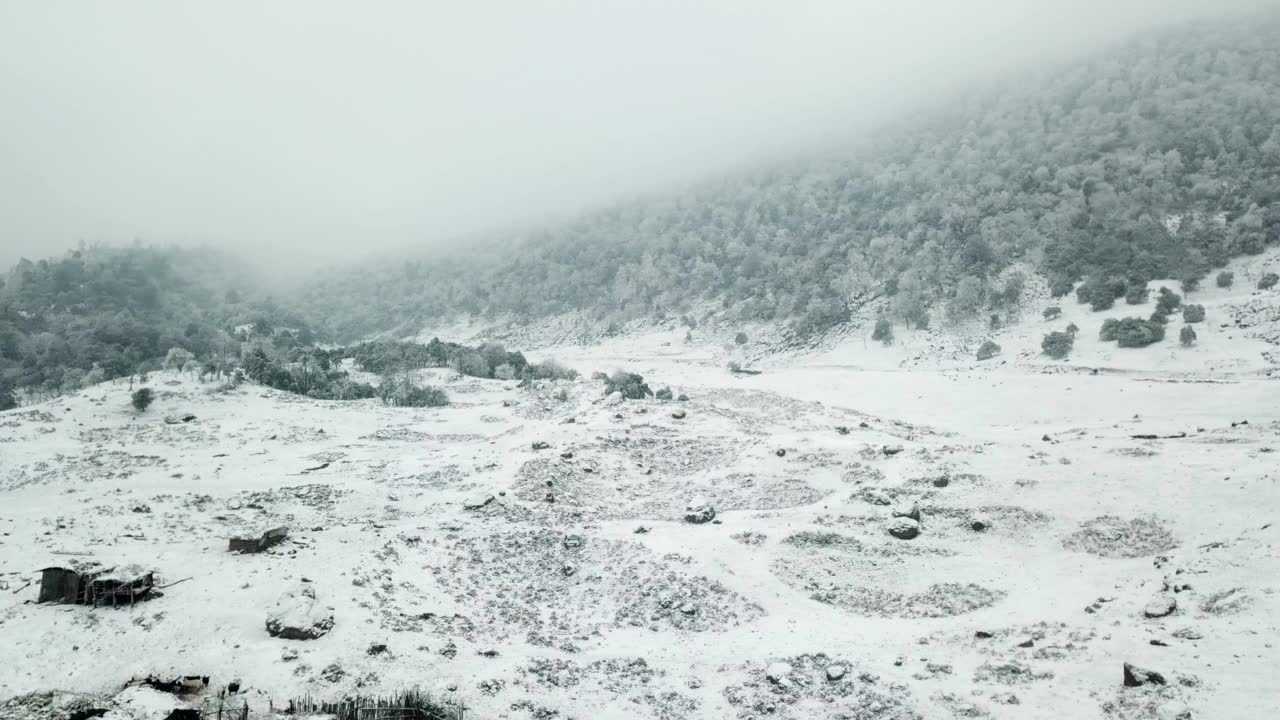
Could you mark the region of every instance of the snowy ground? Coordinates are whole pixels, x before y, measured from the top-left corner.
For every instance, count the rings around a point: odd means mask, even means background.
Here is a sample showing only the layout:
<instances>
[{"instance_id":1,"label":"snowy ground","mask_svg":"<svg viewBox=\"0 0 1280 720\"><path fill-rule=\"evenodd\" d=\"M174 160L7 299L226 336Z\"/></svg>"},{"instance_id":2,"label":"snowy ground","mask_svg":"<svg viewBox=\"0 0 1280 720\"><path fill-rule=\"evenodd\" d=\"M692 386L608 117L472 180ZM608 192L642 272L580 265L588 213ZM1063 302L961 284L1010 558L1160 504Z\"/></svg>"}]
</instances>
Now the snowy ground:
<instances>
[{"instance_id":1,"label":"snowy ground","mask_svg":"<svg viewBox=\"0 0 1280 720\"><path fill-rule=\"evenodd\" d=\"M209 675L214 688L238 679L255 713L290 696L380 692L417 684L464 703L473 718L1262 718L1280 714L1280 525L1280 380L1271 351L1280 293L1257 294L1238 272L1236 290L1208 289L1189 298L1209 308L1198 347L1182 350L1173 338L1146 350L1120 350L1093 340L1102 317L1136 314L1124 305L1102 315L1065 301L1060 321L1027 320L995 336L1005 353L983 364L969 359L976 340L906 332L892 349L852 338L811 353L774 356L683 342L683 331L659 332L546 351L585 374L624 366L690 400L606 403L597 382L549 383L533 389L430 372L454 400L452 407L420 410L309 400L249 385L225 392L173 374L152 377L158 401L140 416L129 409L127 383L108 384L0 416L0 698L47 690L112 694L131 678L153 673ZM169 586L162 597L122 609L35 604L37 569L84 559L154 567ZM278 596L305 583L336 618L332 632L314 641L270 638L263 624ZM1074 320L1082 328L1075 355L1059 364L1037 356L1040 335ZM260 555L230 555L228 537L289 526L290 540ZM131 692L119 700L118 718L167 712L172 702ZM1121 687L1125 662L1163 673L1164 686ZM717 508L714 523L685 523L684 507L700 498ZM888 533L917 505L920 535L907 541ZM723 365L735 356L765 370L758 376L731 375ZM190 412L196 420L169 425L164 416Z\"/></svg>"}]
</instances>

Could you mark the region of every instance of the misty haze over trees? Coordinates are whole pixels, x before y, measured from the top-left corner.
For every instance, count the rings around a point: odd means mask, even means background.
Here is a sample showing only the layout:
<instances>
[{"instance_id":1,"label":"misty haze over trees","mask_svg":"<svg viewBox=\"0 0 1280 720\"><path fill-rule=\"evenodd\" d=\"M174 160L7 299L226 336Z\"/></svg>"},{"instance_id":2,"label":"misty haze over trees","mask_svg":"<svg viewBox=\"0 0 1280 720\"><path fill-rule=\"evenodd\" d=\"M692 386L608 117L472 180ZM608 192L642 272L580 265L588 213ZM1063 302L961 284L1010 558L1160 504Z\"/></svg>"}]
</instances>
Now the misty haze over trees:
<instances>
[{"instance_id":1,"label":"misty haze over trees","mask_svg":"<svg viewBox=\"0 0 1280 720\"><path fill-rule=\"evenodd\" d=\"M877 134L857 150L704 183L687 192L624 203L530 233L518 242L507 236L425 257L340 267L313 278L298 292L269 287L242 263L212 251L92 247L52 260L24 261L9 272L0 288L0 399L23 387L52 393L158 366L171 348L184 348L212 369L233 366L247 350L245 326L258 328L253 344L289 363L318 339L346 343L379 333L411 333L436 320L462 316L536 318L582 310L604 322L713 313L728 321L775 322L804 337L841 325L859 304L887 296L890 322L925 325L931 308L943 307L951 321L1015 308L1029 270L1043 274L1059 296L1084 279L1077 298L1098 308L1145 293L1146 280L1172 277L1193 285L1235 255L1259 253L1280 236L1280 19L1270 17L1197 24L1145 36L1064 68L1026 78L938 111L938 118Z\"/></svg>"},{"instance_id":2,"label":"misty haze over trees","mask_svg":"<svg viewBox=\"0 0 1280 720\"><path fill-rule=\"evenodd\" d=\"M877 135L856 153L710 182L683 194L619 205L531 235L520 244L497 237L483 249L338 271L309 285L302 301L341 338L382 330L407 330L441 316L476 314L538 317L577 310L623 319L679 314L710 306L747 321L787 321L800 334L818 332L846 320L851 304L889 294L896 321L920 322L928 308L942 303L956 318L1017 303L1021 280L1008 270L1020 261L1045 274L1060 295L1078 280L1116 278L1134 285L1159 277L1202 277L1232 256L1259 252L1280 235L1280 48L1275 41L1280 23L1272 16L1263 21L1199 24L1134 40L1086 61L939 110L940 119Z\"/></svg>"}]
</instances>

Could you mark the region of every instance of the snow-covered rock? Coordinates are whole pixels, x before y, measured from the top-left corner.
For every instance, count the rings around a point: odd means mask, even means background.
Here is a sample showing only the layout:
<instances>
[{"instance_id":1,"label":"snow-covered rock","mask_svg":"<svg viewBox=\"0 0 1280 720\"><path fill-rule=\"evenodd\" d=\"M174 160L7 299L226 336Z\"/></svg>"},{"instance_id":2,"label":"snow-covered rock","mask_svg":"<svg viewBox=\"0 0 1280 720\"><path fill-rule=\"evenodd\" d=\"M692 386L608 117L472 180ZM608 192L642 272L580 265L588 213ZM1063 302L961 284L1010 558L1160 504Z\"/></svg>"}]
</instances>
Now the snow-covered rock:
<instances>
[{"instance_id":1,"label":"snow-covered rock","mask_svg":"<svg viewBox=\"0 0 1280 720\"><path fill-rule=\"evenodd\" d=\"M310 583L302 583L297 587L284 592L269 613L265 623L267 631L271 636L289 640L311 640L320 638L329 632L335 625L334 608L322 605L318 602L314 588Z\"/></svg>"}]
</instances>

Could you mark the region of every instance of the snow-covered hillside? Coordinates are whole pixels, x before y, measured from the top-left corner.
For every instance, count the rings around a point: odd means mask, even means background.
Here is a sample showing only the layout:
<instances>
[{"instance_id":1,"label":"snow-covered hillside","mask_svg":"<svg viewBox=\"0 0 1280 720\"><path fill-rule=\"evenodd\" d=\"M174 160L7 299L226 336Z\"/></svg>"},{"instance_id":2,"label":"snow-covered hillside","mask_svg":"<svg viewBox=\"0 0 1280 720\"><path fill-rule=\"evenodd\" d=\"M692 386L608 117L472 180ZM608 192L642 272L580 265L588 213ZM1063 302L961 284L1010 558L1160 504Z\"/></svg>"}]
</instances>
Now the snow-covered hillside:
<instances>
[{"instance_id":1,"label":"snow-covered hillside","mask_svg":"<svg viewBox=\"0 0 1280 720\"><path fill-rule=\"evenodd\" d=\"M170 373L152 376L156 404L137 414L122 381L0 415L0 642L6 655L0 697L50 691L114 695L128 680L152 674L210 676L210 693L234 681L256 717L290 696L384 692L417 684L468 706L468 717L1092 718L1267 717L1280 697L1277 572L1280 388L1246 331L1219 327L1219 317L1247 304L1275 307L1240 281L1237 291L1206 290L1192 298L1209 308L1200 347L1120 351L1088 341L1101 314L1080 314L1079 349L1064 363L1033 355L1041 329L1034 321L1001 334L1001 359L903 362L908 342L889 348L853 340L806 355L750 355L750 349L684 343L669 332L627 336L599 345L547 349L585 377L528 388L434 372L454 404L429 411L311 400L249 385L227 390ZM90 560L158 571L164 596L119 609L35 603L39 568ZM306 611L333 614L333 628L314 641L272 638L264 624L281 596L315 598ZM641 372L654 389L668 385L690 400L608 402L589 373L619 367ZM147 717L185 701L132 690L110 701L115 717ZM228 538L288 526L289 539L257 556L229 554ZM1124 663L1159 672L1166 684L1123 687ZM8 713L51 716L39 694L4 705ZM760 376L731 375L723 366L735 357L765 368ZM715 508L714 522L687 522L686 505ZM1063 325L1083 309L1064 302Z\"/></svg>"}]
</instances>

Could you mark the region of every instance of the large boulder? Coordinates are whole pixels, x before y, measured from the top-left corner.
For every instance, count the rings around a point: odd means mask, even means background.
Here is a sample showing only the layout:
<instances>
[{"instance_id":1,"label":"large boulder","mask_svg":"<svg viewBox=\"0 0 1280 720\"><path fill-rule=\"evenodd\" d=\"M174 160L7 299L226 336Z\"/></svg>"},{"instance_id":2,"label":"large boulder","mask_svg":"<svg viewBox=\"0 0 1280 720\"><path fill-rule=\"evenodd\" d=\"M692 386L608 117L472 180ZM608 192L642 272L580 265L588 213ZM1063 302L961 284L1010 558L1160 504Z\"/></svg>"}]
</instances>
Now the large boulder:
<instances>
[{"instance_id":1,"label":"large boulder","mask_svg":"<svg viewBox=\"0 0 1280 720\"><path fill-rule=\"evenodd\" d=\"M1144 608L1143 613L1146 618L1161 618L1169 616L1176 610L1177 606L1175 598L1171 595L1162 593L1154 597Z\"/></svg>"},{"instance_id":2,"label":"large boulder","mask_svg":"<svg viewBox=\"0 0 1280 720\"><path fill-rule=\"evenodd\" d=\"M1136 687L1146 685L1166 685L1166 680L1162 674L1158 672L1138 667L1128 663L1124 663L1123 668L1123 685L1129 687Z\"/></svg>"},{"instance_id":3,"label":"large boulder","mask_svg":"<svg viewBox=\"0 0 1280 720\"><path fill-rule=\"evenodd\" d=\"M920 534L920 523L909 517L894 517L888 526L888 533L895 538L903 540L912 540Z\"/></svg>"},{"instance_id":4,"label":"large boulder","mask_svg":"<svg viewBox=\"0 0 1280 720\"><path fill-rule=\"evenodd\" d=\"M301 583L298 587L285 592L278 600L268 614L266 621L266 629L271 636L291 640L310 640L317 639L328 633L334 627L334 608L319 604L314 588L308 583Z\"/></svg>"}]
</instances>

